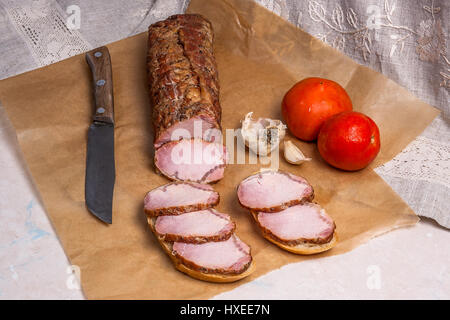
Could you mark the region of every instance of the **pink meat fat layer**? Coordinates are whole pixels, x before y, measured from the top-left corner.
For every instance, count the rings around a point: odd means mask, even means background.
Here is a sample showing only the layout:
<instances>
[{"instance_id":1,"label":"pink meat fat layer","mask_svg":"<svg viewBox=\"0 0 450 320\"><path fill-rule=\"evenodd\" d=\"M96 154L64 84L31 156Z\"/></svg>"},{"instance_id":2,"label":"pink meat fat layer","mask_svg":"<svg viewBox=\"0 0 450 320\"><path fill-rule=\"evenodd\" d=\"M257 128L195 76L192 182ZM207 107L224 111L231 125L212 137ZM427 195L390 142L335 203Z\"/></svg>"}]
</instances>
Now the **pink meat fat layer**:
<instances>
[{"instance_id":1,"label":"pink meat fat layer","mask_svg":"<svg viewBox=\"0 0 450 320\"><path fill-rule=\"evenodd\" d=\"M221 131L217 129L217 125L214 120L201 116L197 117L194 117L184 121L175 124L170 127L163 132L157 139L154 143L155 149L159 148L163 144L170 141L176 141L182 139L199 138L208 141L214 141L217 135L219 136L218 139L221 139ZM215 141L219 143L219 140Z\"/></svg>"},{"instance_id":2,"label":"pink meat fat layer","mask_svg":"<svg viewBox=\"0 0 450 320\"><path fill-rule=\"evenodd\" d=\"M291 201L303 198L305 194L311 191L311 187L303 178L285 173L275 172L270 171L254 175L241 182L238 189L238 197L240 202L245 206L251 208L269 208L278 206Z\"/></svg>"},{"instance_id":3,"label":"pink meat fat layer","mask_svg":"<svg viewBox=\"0 0 450 320\"><path fill-rule=\"evenodd\" d=\"M233 225L229 216L212 209L204 210L192 212L174 216L159 216L156 221L155 226L156 232L162 235L165 234L172 234L182 236L210 236L219 235L222 230L222 232L233 229Z\"/></svg>"},{"instance_id":4,"label":"pink meat fat layer","mask_svg":"<svg viewBox=\"0 0 450 320\"><path fill-rule=\"evenodd\" d=\"M310 203L300 205L296 205L279 212L273 213L266 213L262 212L258 213L258 221L263 227L269 230L280 239L287 240L310 239L325 239L329 237L334 230L334 223L331 217L318 205Z\"/></svg>"},{"instance_id":5,"label":"pink meat fat layer","mask_svg":"<svg viewBox=\"0 0 450 320\"><path fill-rule=\"evenodd\" d=\"M157 149L155 155L155 164L160 171L167 176L173 179L187 181L205 182L206 183L218 180L223 177L224 169L226 162L226 147L220 144L208 142L196 139L182 140L175 142L171 142L164 145Z\"/></svg>"},{"instance_id":6,"label":"pink meat fat layer","mask_svg":"<svg viewBox=\"0 0 450 320\"><path fill-rule=\"evenodd\" d=\"M251 261L250 248L236 236L234 235L225 241L215 242L209 242L202 244L193 244L177 242L173 243L173 249L177 254L199 266L211 269L223 269L235 271L240 271L243 267L245 265Z\"/></svg>"},{"instance_id":7,"label":"pink meat fat layer","mask_svg":"<svg viewBox=\"0 0 450 320\"><path fill-rule=\"evenodd\" d=\"M218 193L214 192L211 186L193 183L173 183L159 187L149 192L144 199L145 208L148 210L154 210L175 207L181 207L191 205L213 203L217 201Z\"/></svg>"}]
</instances>

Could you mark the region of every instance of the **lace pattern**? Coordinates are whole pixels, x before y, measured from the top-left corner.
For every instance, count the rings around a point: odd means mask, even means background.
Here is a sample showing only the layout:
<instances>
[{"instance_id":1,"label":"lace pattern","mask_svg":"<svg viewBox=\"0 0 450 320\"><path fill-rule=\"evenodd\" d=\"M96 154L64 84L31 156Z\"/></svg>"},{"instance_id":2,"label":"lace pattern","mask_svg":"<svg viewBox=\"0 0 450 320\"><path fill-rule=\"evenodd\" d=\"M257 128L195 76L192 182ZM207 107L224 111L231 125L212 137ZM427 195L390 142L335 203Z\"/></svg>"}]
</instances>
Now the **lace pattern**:
<instances>
[{"instance_id":1,"label":"lace pattern","mask_svg":"<svg viewBox=\"0 0 450 320\"><path fill-rule=\"evenodd\" d=\"M38 66L44 66L65 59L69 57L89 50L91 46L82 36L78 30L71 30L66 27L66 14L54 0L43 0L27 1L1 0L2 4L6 11L10 21L17 31L27 44L34 59Z\"/></svg>"},{"instance_id":2,"label":"lace pattern","mask_svg":"<svg viewBox=\"0 0 450 320\"><path fill-rule=\"evenodd\" d=\"M422 136L420 136L406 147L401 153L397 155L394 159L375 169L376 172L381 175L407 179L425 181L443 185L450 189L450 144L436 141Z\"/></svg>"}]
</instances>

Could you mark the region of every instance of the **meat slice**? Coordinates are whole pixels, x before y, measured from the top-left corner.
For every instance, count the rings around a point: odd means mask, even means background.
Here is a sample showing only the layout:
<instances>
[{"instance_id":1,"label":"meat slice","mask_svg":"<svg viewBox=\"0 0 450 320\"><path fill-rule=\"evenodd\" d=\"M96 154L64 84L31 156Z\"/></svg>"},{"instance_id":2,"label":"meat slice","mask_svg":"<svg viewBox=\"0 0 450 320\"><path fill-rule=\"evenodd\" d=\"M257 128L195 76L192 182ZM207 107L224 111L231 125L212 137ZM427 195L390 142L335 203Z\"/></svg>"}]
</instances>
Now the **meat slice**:
<instances>
[{"instance_id":1,"label":"meat slice","mask_svg":"<svg viewBox=\"0 0 450 320\"><path fill-rule=\"evenodd\" d=\"M161 133L158 139L154 144L155 148L158 148L165 143L171 141L177 141L181 139L186 139L197 138L212 142L220 142L222 139L222 134L212 119L204 116L196 116L191 118L175 124L171 126L162 132Z\"/></svg>"},{"instance_id":2,"label":"meat slice","mask_svg":"<svg viewBox=\"0 0 450 320\"><path fill-rule=\"evenodd\" d=\"M271 213L263 212L255 213L254 216L262 230L264 234L279 242L289 245L295 245L307 243L321 244L328 243L333 237L335 229L335 225L333 220L318 204L312 203L303 204L292 206L282 211Z\"/></svg>"},{"instance_id":3,"label":"meat slice","mask_svg":"<svg viewBox=\"0 0 450 320\"><path fill-rule=\"evenodd\" d=\"M209 141L208 136L204 132L210 129L220 129L221 108L219 102L219 88L217 68L213 50L213 31L211 23L200 15L194 14L173 15L165 20L152 24L148 30L148 41L147 64L150 98L153 109L153 122L155 130L154 147L158 148L168 141L178 140L179 133L174 134L175 129L182 129L189 134L189 138L202 138ZM195 120L202 125L200 131L195 132L194 127Z\"/></svg>"},{"instance_id":4,"label":"meat slice","mask_svg":"<svg viewBox=\"0 0 450 320\"><path fill-rule=\"evenodd\" d=\"M312 186L303 178L292 174L280 171L263 171L245 179L238 185L237 193L240 204L244 207L252 211L275 212L285 209L290 206L312 200L314 195Z\"/></svg>"},{"instance_id":5,"label":"meat slice","mask_svg":"<svg viewBox=\"0 0 450 320\"><path fill-rule=\"evenodd\" d=\"M239 239L236 235L232 235L228 240L217 242L208 242L201 244L194 244L178 242L174 242L172 249L175 255L183 264L192 269L206 273L237 274L244 272L249 266L252 260L250 253L250 247Z\"/></svg>"},{"instance_id":6,"label":"meat slice","mask_svg":"<svg viewBox=\"0 0 450 320\"><path fill-rule=\"evenodd\" d=\"M221 144L197 139L181 139L183 140L169 142L157 149L155 155L155 165L160 172L167 177L173 180L184 181L189 181L203 183L215 182L223 177L227 159L226 147Z\"/></svg>"},{"instance_id":7,"label":"meat slice","mask_svg":"<svg viewBox=\"0 0 450 320\"><path fill-rule=\"evenodd\" d=\"M213 209L208 209L206 210L196 211L174 216L160 216L156 218L155 227L156 232L164 241L194 243L202 243L210 241L222 241L226 240L231 236L235 229L235 225L227 214L221 213Z\"/></svg>"},{"instance_id":8,"label":"meat slice","mask_svg":"<svg viewBox=\"0 0 450 320\"><path fill-rule=\"evenodd\" d=\"M154 189L148 192L144 199L144 209L148 216L171 215L175 215L210 208L218 204L220 199L219 195L210 185L187 182L174 182Z\"/></svg>"}]
</instances>

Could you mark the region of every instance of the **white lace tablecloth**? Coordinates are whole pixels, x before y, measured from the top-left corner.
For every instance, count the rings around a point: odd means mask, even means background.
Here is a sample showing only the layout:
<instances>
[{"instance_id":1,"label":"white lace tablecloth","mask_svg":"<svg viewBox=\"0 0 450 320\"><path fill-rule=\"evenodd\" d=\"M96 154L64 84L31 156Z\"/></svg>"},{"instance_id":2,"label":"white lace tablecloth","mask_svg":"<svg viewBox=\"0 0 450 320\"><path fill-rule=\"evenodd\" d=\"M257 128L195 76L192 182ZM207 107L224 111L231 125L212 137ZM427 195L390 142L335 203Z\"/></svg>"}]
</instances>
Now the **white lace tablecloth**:
<instances>
[{"instance_id":1,"label":"white lace tablecloth","mask_svg":"<svg viewBox=\"0 0 450 320\"><path fill-rule=\"evenodd\" d=\"M394 159L375 170L413 209L417 214L434 219L440 224L450 229L450 108L449 104L450 76L449 38L450 2L443 0L407 0L335 1L255 0L270 10L345 53L360 63L379 71L407 88L420 98L441 110L441 114L425 131ZM450 298L450 252L449 247L450 233L427 219L415 227L397 231L376 239L344 255L289 265L218 297L220 298ZM5 78L50 64L99 46L145 31L149 24L173 14L183 12L188 4L189 0L111 0L107 1L71 0L0 0L0 79ZM83 298L77 282L77 269L70 266L48 221L21 156L11 125L0 106L0 222L2 229L0 236L0 298Z\"/></svg>"}]
</instances>

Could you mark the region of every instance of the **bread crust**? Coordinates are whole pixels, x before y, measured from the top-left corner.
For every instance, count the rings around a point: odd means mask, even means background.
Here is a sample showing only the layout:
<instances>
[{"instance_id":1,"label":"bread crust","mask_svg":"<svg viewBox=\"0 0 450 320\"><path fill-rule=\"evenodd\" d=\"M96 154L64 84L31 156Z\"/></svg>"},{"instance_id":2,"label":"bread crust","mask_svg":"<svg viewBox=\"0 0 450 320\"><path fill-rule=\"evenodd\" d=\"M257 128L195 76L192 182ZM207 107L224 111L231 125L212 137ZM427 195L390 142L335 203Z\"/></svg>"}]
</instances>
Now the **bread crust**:
<instances>
[{"instance_id":1,"label":"bread crust","mask_svg":"<svg viewBox=\"0 0 450 320\"><path fill-rule=\"evenodd\" d=\"M332 235L327 242L319 242L314 239L300 239L293 241L284 241L276 236L268 230L260 225L257 217L257 213L251 212L253 217L261 231L263 237L283 249L290 252L297 254L305 255L309 255L323 252L328 250L332 248L337 244L338 240L338 235L335 229Z\"/></svg>"},{"instance_id":2,"label":"bread crust","mask_svg":"<svg viewBox=\"0 0 450 320\"><path fill-rule=\"evenodd\" d=\"M268 237L266 239L277 245L280 248L295 254L304 255L310 255L319 253L327 251L334 247L338 242L338 236L336 232L335 232L331 241L325 244L303 245L291 246L283 244L272 239Z\"/></svg>"},{"instance_id":3,"label":"bread crust","mask_svg":"<svg viewBox=\"0 0 450 320\"><path fill-rule=\"evenodd\" d=\"M335 230L336 226L334 222L333 223L333 231L328 237L324 239L318 238L311 239L305 238L301 238L293 240L289 240L283 239L279 237L273 233L267 228L266 228L260 224L258 217L258 212L251 211L252 215L258 226L261 230L264 235L271 238L276 241L289 246L293 246L305 244L325 244L331 241L333 237Z\"/></svg>"}]
</instances>

